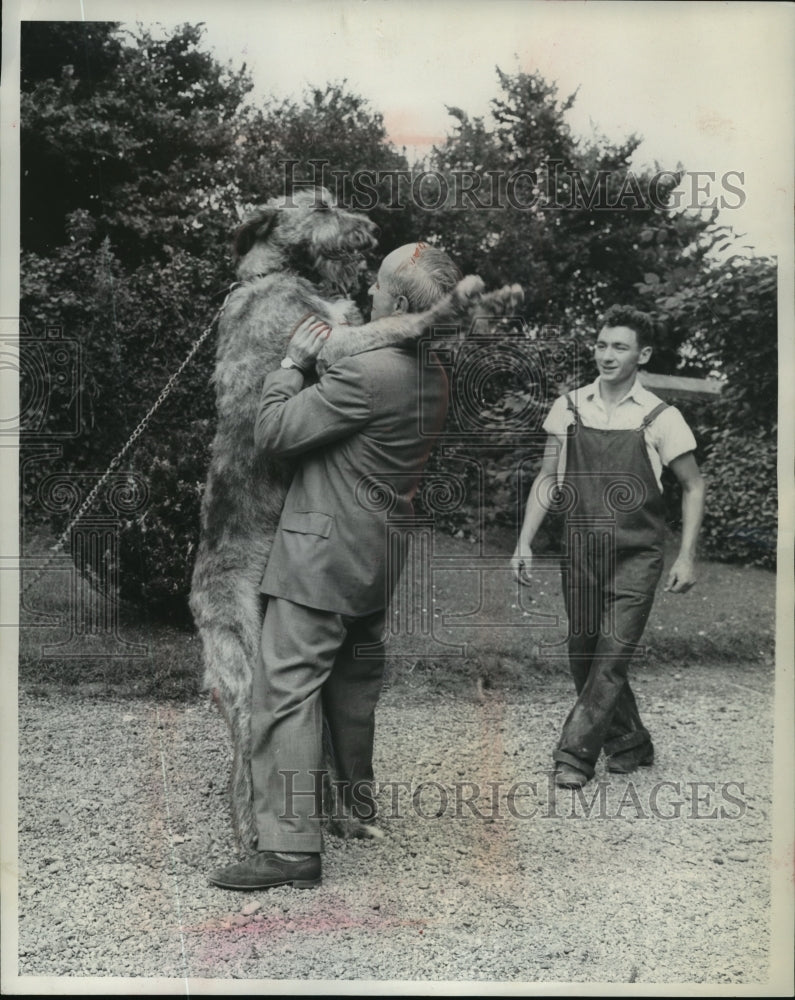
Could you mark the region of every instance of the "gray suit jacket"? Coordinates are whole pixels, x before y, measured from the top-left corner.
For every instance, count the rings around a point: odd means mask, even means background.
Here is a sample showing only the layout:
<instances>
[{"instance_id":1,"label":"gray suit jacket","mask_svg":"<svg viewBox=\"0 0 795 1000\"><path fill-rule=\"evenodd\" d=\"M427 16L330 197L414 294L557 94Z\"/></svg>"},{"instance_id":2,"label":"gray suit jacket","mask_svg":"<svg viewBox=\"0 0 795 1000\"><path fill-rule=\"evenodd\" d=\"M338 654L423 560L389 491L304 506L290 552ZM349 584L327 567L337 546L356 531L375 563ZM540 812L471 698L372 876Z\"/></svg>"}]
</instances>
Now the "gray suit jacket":
<instances>
[{"instance_id":1,"label":"gray suit jacket","mask_svg":"<svg viewBox=\"0 0 795 1000\"><path fill-rule=\"evenodd\" d=\"M435 362L423 368L414 349L387 347L340 360L315 384L305 387L302 374L295 370L276 370L265 379L255 430L256 446L278 456L300 458L289 490L261 586L262 592L317 609L360 616L385 608L402 556L396 551L386 564L387 515L412 515L412 499L434 440L443 425L448 405L448 381L443 368Z\"/></svg>"}]
</instances>

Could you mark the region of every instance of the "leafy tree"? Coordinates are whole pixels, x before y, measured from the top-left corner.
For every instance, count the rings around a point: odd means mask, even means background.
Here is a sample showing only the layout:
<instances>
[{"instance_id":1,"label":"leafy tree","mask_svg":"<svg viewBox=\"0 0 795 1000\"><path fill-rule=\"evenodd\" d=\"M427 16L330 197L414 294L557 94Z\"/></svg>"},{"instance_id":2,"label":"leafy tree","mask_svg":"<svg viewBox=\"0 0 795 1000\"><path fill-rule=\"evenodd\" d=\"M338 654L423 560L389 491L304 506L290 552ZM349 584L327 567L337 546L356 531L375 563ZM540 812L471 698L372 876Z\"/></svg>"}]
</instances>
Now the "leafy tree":
<instances>
[{"instance_id":1,"label":"leafy tree","mask_svg":"<svg viewBox=\"0 0 795 1000\"><path fill-rule=\"evenodd\" d=\"M237 113L251 84L246 72L226 70L198 48L202 28L184 24L170 38L156 39L145 29L132 39L111 23L80 25L29 21L23 31L21 178L22 244L24 250L48 252L65 242L68 217L77 209L87 210L95 221L97 240L108 236L126 267L165 258L170 247L207 255L226 242L222 220L234 211L234 192L228 180L227 160L237 137ZM81 31L87 47L81 52Z\"/></svg>"},{"instance_id":2,"label":"leafy tree","mask_svg":"<svg viewBox=\"0 0 795 1000\"><path fill-rule=\"evenodd\" d=\"M433 218L437 239L461 257L464 268L478 270L490 284L516 280L526 291L526 316L534 326L553 325L570 334L592 329L600 313L613 302L641 305L638 287L647 275L672 271L707 224L705 220L671 212L671 196L680 175L631 171L630 161L641 140L633 136L619 146L600 139L585 143L573 137L565 118L577 95L559 100L556 87L537 74L519 73L512 76L497 70L502 95L492 102L492 123L470 118L462 109L449 109L457 124L453 135L434 153L433 166L450 176L450 190L455 189L454 173L478 173L484 183L470 197L451 195ZM665 340L655 362L669 367L679 346L675 339ZM464 210L478 199L490 207L477 211Z\"/></svg>"},{"instance_id":3,"label":"leafy tree","mask_svg":"<svg viewBox=\"0 0 795 1000\"><path fill-rule=\"evenodd\" d=\"M90 483L124 444L218 306L215 294L233 279L228 244L243 207L283 192L284 178L278 159L327 158L331 169L353 169L373 163L382 170L406 164L386 142L382 119L341 85L310 89L302 100L253 108L244 101L251 87L247 73L222 67L201 48L202 29L186 24L162 39L142 28L132 35L115 24L32 22L24 26L22 84L22 205L21 314L36 337L54 325L79 344L82 366L80 435L63 442L63 467ZM199 524L199 507L213 430L214 402L210 381L213 361L212 338L187 370L122 465L145 477L150 499L142 516L130 516L122 527L122 592L169 613L183 612ZM50 407L42 432L57 432L64 408ZM385 213L384 224L399 239L401 219ZM24 497L32 498L32 483L25 483ZM22 375L28 387L35 371ZM36 451L25 448L22 462Z\"/></svg>"},{"instance_id":4,"label":"leafy tree","mask_svg":"<svg viewBox=\"0 0 795 1000\"><path fill-rule=\"evenodd\" d=\"M677 329L686 365L692 370L723 380L722 396L713 403L691 407L689 415L701 444L709 490L703 530L704 549L714 557L773 567L776 559L777 501L777 263L771 258L748 257L736 252L720 258L709 258L678 268L676 274L641 290L670 325ZM728 252L738 243L727 228L714 226L704 238L701 246Z\"/></svg>"},{"instance_id":5,"label":"leafy tree","mask_svg":"<svg viewBox=\"0 0 795 1000\"><path fill-rule=\"evenodd\" d=\"M737 242L726 226L714 226L702 239L699 257L685 261L670 274L650 285L645 283L638 288L649 304L675 332L674 336L681 344L682 367L690 371L721 378L725 384L720 400L713 408L714 422L733 432L752 432L760 428L774 430L777 422L777 269L775 259L744 256L737 252L721 257L707 256L712 249L730 250Z\"/></svg>"}]
</instances>

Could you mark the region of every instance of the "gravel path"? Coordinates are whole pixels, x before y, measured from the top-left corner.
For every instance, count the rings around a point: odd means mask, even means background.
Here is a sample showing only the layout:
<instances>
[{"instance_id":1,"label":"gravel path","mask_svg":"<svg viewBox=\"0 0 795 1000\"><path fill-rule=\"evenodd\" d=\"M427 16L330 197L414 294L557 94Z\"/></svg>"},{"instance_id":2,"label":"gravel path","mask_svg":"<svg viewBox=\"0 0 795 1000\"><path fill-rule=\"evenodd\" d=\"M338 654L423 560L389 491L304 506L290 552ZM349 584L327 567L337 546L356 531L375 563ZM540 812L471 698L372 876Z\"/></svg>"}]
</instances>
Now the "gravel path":
<instances>
[{"instance_id":1,"label":"gravel path","mask_svg":"<svg viewBox=\"0 0 795 1000\"><path fill-rule=\"evenodd\" d=\"M511 699L497 692L464 690L454 699L440 697L423 684L387 687L379 709L376 764L380 782L410 782L417 798L395 785L381 791L383 841L346 842L326 837L323 886L312 891L231 892L210 887L205 872L234 858L225 797L229 753L226 730L207 703L156 703L40 692L20 695L19 972L21 976L165 977L184 979L361 980L750 984L767 982L770 942L772 679L770 667L755 666L642 672L635 686L657 746L657 764L630 777L607 775L602 762L584 798L549 786L550 751L572 698L568 677L539 675L536 696Z\"/></svg>"}]
</instances>

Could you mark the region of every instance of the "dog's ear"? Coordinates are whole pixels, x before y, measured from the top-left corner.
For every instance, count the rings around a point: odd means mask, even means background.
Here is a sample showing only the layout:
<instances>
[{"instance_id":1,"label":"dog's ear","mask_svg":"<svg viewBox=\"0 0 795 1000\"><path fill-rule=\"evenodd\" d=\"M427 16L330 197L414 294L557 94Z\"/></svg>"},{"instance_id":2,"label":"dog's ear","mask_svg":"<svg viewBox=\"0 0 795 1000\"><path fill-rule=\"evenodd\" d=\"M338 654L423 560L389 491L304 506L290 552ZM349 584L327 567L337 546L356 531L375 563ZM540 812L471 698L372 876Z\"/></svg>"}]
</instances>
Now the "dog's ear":
<instances>
[{"instance_id":1,"label":"dog's ear","mask_svg":"<svg viewBox=\"0 0 795 1000\"><path fill-rule=\"evenodd\" d=\"M278 210L274 208L266 208L259 211L239 227L235 232L232 245L233 253L233 260L235 264L249 252L256 242L267 239L277 223Z\"/></svg>"}]
</instances>

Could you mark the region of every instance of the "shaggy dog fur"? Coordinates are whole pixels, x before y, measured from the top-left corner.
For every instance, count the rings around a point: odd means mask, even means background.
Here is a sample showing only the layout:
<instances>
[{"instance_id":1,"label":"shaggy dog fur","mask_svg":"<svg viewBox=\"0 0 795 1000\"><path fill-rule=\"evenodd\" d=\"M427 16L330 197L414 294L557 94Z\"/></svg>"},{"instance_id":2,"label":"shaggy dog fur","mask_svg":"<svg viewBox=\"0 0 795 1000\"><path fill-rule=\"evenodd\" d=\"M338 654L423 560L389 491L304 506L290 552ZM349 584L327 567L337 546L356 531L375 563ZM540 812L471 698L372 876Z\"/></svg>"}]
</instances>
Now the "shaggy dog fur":
<instances>
[{"instance_id":1,"label":"shaggy dog fur","mask_svg":"<svg viewBox=\"0 0 795 1000\"><path fill-rule=\"evenodd\" d=\"M321 189L270 202L237 230L234 246L239 284L230 295L220 319L214 380L217 399L217 428L202 507L200 541L192 580L191 609L203 643L204 687L211 691L230 728L234 754L231 779L231 800L234 825L242 848L250 851L256 842L250 770L250 712L252 665L258 653L263 607L259 588L291 475L290 464L255 451L253 433L263 380L287 353L288 336L302 317L311 312L323 318L335 329L318 360L320 371L341 357L413 339L437 323L452 322L470 312L483 287L479 278L469 276L427 313L390 317L363 326L355 305L342 297L357 281L365 253L375 247L375 227L367 218L338 208L328 192ZM511 297L490 296L497 312L516 301L516 286ZM350 820L344 835L368 836Z\"/></svg>"}]
</instances>

